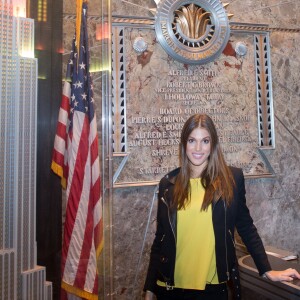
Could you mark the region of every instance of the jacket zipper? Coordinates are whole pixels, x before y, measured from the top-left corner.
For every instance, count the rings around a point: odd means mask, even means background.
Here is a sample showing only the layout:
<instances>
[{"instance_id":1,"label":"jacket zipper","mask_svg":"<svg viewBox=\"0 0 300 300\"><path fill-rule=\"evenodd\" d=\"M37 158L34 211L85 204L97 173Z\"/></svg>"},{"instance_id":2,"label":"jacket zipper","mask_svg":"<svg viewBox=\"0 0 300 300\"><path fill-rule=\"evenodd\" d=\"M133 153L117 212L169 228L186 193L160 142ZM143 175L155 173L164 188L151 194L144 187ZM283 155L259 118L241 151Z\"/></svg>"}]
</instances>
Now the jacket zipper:
<instances>
[{"instance_id":1,"label":"jacket zipper","mask_svg":"<svg viewBox=\"0 0 300 300\"><path fill-rule=\"evenodd\" d=\"M228 230L229 233L234 247L235 249L235 242L232 234L230 230Z\"/></svg>"},{"instance_id":2,"label":"jacket zipper","mask_svg":"<svg viewBox=\"0 0 300 300\"><path fill-rule=\"evenodd\" d=\"M223 201L224 205L225 217L225 225L224 223L225 227L224 229L225 237L225 244L226 260L226 268L227 272L226 270L227 279L229 280L230 278L229 274L228 261L228 253L226 237L227 237L227 231L226 227L227 223L227 212L226 205L225 201Z\"/></svg>"},{"instance_id":3,"label":"jacket zipper","mask_svg":"<svg viewBox=\"0 0 300 300\"><path fill-rule=\"evenodd\" d=\"M169 223L174 237L175 242L175 246L177 242L176 243L176 238L174 230L171 223L170 216L169 207L164 198L162 196L161 198L162 202L167 206L168 216Z\"/></svg>"},{"instance_id":4,"label":"jacket zipper","mask_svg":"<svg viewBox=\"0 0 300 300\"><path fill-rule=\"evenodd\" d=\"M161 198L162 202L166 205L168 213L168 218L169 222L174 238L175 244L175 248L177 243L176 241L176 238L174 230L171 223L170 216L169 207L164 198L162 196ZM166 290L173 290L174 286L169 284L167 278L162 274L165 280L166 288ZM162 239L163 239L165 235L164 235Z\"/></svg>"}]
</instances>

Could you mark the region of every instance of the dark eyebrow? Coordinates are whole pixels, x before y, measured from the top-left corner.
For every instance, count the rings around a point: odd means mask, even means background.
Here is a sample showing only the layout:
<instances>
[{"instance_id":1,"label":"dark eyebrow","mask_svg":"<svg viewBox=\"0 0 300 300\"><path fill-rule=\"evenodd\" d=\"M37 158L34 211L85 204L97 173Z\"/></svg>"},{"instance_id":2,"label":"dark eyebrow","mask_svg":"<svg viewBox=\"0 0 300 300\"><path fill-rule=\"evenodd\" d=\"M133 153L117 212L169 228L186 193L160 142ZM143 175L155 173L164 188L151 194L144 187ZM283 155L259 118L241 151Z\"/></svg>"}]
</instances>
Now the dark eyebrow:
<instances>
[{"instance_id":1,"label":"dark eyebrow","mask_svg":"<svg viewBox=\"0 0 300 300\"><path fill-rule=\"evenodd\" d=\"M202 140L207 139L211 140L211 137L209 135L203 138L202 139ZM191 135L189 135L188 139L192 139L191 138L193 139L197 139Z\"/></svg>"}]
</instances>

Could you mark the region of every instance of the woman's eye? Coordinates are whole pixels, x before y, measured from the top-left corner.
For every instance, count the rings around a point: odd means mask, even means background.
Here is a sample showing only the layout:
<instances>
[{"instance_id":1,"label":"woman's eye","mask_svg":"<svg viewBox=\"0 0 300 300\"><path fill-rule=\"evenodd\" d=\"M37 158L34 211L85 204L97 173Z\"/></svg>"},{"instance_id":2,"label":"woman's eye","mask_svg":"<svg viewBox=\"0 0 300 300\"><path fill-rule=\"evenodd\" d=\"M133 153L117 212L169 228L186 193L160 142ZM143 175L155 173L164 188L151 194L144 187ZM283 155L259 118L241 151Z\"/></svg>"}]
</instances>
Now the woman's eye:
<instances>
[{"instance_id":1,"label":"woman's eye","mask_svg":"<svg viewBox=\"0 0 300 300\"><path fill-rule=\"evenodd\" d=\"M207 144L211 141L209 139L205 139L204 142L206 144Z\"/></svg>"},{"instance_id":2,"label":"woman's eye","mask_svg":"<svg viewBox=\"0 0 300 300\"><path fill-rule=\"evenodd\" d=\"M188 143L191 143L195 140L192 139L188 139Z\"/></svg>"}]
</instances>

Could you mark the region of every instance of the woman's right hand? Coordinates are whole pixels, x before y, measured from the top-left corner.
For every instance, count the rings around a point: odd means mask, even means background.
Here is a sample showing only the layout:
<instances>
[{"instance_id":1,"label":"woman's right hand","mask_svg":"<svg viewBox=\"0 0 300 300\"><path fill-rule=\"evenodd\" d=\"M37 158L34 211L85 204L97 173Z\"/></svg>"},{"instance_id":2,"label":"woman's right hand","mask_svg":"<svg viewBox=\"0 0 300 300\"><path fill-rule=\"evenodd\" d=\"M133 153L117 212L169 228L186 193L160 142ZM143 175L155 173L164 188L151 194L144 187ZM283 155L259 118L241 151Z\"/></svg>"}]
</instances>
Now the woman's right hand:
<instances>
[{"instance_id":1,"label":"woman's right hand","mask_svg":"<svg viewBox=\"0 0 300 300\"><path fill-rule=\"evenodd\" d=\"M147 290L145 294L145 300L154 300L154 293L148 290Z\"/></svg>"},{"instance_id":2,"label":"woman's right hand","mask_svg":"<svg viewBox=\"0 0 300 300\"><path fill-rule=\"evenodd\" d=\"M291 281L295 279L300 279L300 274L294 269L290 268L282 271L276 271L272 270L265 273L268 279L272 280L273 281Z\"/></svg>"}]
</instances>

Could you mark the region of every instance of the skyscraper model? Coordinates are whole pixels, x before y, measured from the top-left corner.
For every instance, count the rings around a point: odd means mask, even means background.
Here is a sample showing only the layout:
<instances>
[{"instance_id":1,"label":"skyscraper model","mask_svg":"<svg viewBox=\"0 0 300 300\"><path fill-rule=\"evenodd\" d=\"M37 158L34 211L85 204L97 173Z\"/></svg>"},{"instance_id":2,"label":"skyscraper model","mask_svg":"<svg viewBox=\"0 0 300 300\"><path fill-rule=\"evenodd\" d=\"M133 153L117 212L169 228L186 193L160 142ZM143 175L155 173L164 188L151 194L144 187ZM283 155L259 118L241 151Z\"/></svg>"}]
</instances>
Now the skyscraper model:
<instances>
[{"instance_id":1,"label":"skyscraper model","mask_svg":"<svg viewBox=\"0 0 300 300\"><path fill-rule=\"evenodd\" d=\"M34 57L34 21L25 17L25 0L17 0L17 8L13 0L0 0L0 81L1 85L0 94L0 127L1 131L0 152L0 292L0 300L28 299L47 300L52 299L52 284L46 281L46 269L36 265L36 155L37 133L36 129L37 121L37 61Z\"/></svg>"}]
</instances>

